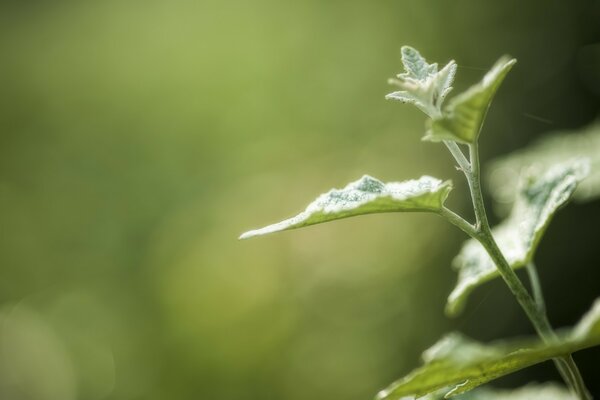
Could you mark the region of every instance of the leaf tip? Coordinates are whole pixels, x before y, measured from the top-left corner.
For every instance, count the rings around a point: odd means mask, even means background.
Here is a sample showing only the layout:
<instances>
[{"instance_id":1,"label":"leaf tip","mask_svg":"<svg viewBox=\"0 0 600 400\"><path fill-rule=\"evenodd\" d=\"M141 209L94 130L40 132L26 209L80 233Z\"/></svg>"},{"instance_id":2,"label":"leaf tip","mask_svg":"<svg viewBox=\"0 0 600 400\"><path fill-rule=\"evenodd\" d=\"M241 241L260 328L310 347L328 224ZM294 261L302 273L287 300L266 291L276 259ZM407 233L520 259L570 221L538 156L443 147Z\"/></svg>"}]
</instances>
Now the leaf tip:
<instances>
[{"instance_id":1,"label":"leaf tip","mask_svg":"<svg viewBox=\"0 0 600 400\"><path fill-rule=\"evenodd\" d=\"M303 212L297 216L289 219L284 220L274 224L270 225L257 229L251 230L241 234L238 239L243 240L251 238L258 236L261 236L294 228L294 224L302 220Z\"/></svg>"},{"instance_id":2,"label":"leaf tip","mask_svg":"<svg viewBox=\"0 0 600 400\"><path fill-rule=\"evenodd\" d=\"M377 393L374 399L375 400L383 400L387 398L389 396L390 392L388 389L383 389Z\"/></svg>"},{"instance_id":3,"label":"leaf tip","mask_svg":"<svg viewBox=\"0 0 600 400\"><path fill-rule=\"evenodd\" d=\"M591 161L589 157L578 157L573 161L574 167L574 173L576 180L580 181L586 178L590 175L591 171Z\"/></svg>"},{"instance_id":4,"label":"leaf tip","mask_svg":"<svg viewBox=\"0 0 600 400\"><path fill-rule=\"evenodd\" d=\"M415 54L415 53L420 55L418 51L413 47L408 45L403 45L401 48L401 52L402 56L410 56Z\"/></svg>"},{"instance_id":5,"label":"leaf tip","mask_svg":"<svg viewBox=\"0 0 600 400\"><path fill-rule=\"evenodd\" d=\"M462 304L454 299L450 298L448 298L444 311L445 315L450 318L455 318L459 316L462 312L463 308L463 304Z\"/></svg>"},{"instance_id":6,"label":"leaf tip","mask_svg":"<svg viewBox=\"0 0 600 400\"><path fill-rule=\"evenodd\" d=\"M500 57L496 62L492 68L492 70L494 70L498 68L501 69L509 69L513 67L517 62L517 59L507 54L505 54Z\"/></svg>"},{"instance_id":7,"label":"leaf tip","mask_svg":"<svg viewBox=\"0 0 600 400\"><path fill-rule=\"evenodd\" d=\"M486 75L495 80L499 78L501 83L505 76L512 68L516 63L517 59L512 57L508 55L504 55L498 59L498 60L492 68ZM485 76L484 79L485 82Z\"/></svg>"},{"instance_id":8,"label":"leaf tip","mask_svg":"<svg viewBox=\"0 0 600 400\"><path fill-rule=\"evenodd\" d=\"M399 100L398 95L397 97L397 92L393 92L393 93L386 94L385 97L386 100Z\"/></svg>"},{"instance_id":9,"label":"leaf tip","mask_svg":"<svg viewBox=\"0 0 600 400\"><path fill-rule=\"evenodd\" d=\"M250 238L256 235L253 233L256 232L252 230L242 233L238 238L238 240L245 240Z\"/></svg>"}]
</instances>

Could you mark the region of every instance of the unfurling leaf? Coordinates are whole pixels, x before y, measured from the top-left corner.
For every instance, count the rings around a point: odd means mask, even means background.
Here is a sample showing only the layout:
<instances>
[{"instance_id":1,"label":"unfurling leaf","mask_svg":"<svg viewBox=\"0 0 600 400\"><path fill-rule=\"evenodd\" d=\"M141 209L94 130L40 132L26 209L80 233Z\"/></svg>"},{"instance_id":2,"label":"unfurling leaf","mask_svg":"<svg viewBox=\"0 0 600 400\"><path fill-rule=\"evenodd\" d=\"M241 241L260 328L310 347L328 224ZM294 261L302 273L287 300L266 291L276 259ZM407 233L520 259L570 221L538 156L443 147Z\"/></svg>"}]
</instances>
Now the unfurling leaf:
<instances>
[{"instance_id":1,"label":"unfurling leaf","mask_svg":"<svg viewBox=\"0 0 600 400\"><path fill-rule=\"evenodd\" d=\"M497 90L512 67L517 61L505 56L498 60L492 68L481 81L464 92L450 99L444 110L443 116L433 119L424 140L435 141L449 140L467 144L474 143L477 139L490 105Z\"/></svg>"},{"instance_id":2,"label":"unfurling leaf","mask_svg":"<svg viewBox=\"0 0 600 400\"><path fill-rule=\"evenodd\" d=\"M404 73L397 75L397 79L390 79L389 83L397 86L403 90L390 93L385 98L413 104L426 114L431 117L439 114L441 106L446 95L450 92L457 66L455 62L451 61L439 71L437 63L430 64L422 57L418 51L411 47L407 46L403 46L401 50L402 56L402 61L405 69Z\"/></svg>"},{"instance_id":3,"label":"unfurling leaf","mask_svg":"<svg viewBox=\"0 0 600 400\"><path fill-rule=\"evenodd\" d=\"M555 164L582 157L590 159L590 174L578 187L574 195L574 199L580 201L590 201L600 197L600 120L588 126L574 131L562 131L548 134L528 147L505 156L491 162L489 168L488 180L491 193L496 203L496 208L502 212L514 202L516 195L517 180L524 169L531 169L544 170Z\"/></svg>"},{"instance_id":4,"label":"unfurling leaf","mask_svg":"<svg viewBox=\"0 0 600 400\"><path fill-rule=\"evenodd\" d=\"M524 175L519 186L519 193L510 216L502 223L491 231L499 247L510 265L514 269L525 266L532 261L537 247L555 212L568 201L575 190L577 185L589 173L589 165L586 160L572 160L571 162L557 165L544 172L541 176ZM478 286L494 278L500 276L494 263L480 243L473 239L466 241L457 257L453 261L454 268L458 270L458 282L448 299L446 311L449 315L456 315L461 311L470 293Z\"/></svg>"},{"instance_id":5,"label":"unfurling leaf","mask_svg":"<svg viewBox=\"0 0 600 400\"><path fill-rule=\"evenodd\" d=\"M423 354L424 366L413 370L410 374L394 383L378 394L377 400L404 400L422 396L442 390L445 397L461 394L492 380L530 366L586 348L600 345L600 299L597 299L591 310L582 318L575 328L560 334L558 339L546 344L537 339L525 340L521 339L483 344L467 338L457 333L450 333ZM485 399L493 399L496 397L481 397ZM472 400L478 397L464 397Z\"/></svg>"},{"instance_id":6,"label":"unfurling leaf","mask_svg":"<svg viewBox=\"0 0 600 400\"><path fill-rule=\"evenodd\" d=\"M320 196L302 212L296 216L263 228L247 232L241 235L240 239L286 230L293 229L354 216L374 213L428 211L435 212L441 210L452 186L450 181L444 181L428 176L424 176L418 179L401 182L384 183L369 176L363 176L362 178L349 184L344 189L334 189Z\"/></svg>"}]
</instances>

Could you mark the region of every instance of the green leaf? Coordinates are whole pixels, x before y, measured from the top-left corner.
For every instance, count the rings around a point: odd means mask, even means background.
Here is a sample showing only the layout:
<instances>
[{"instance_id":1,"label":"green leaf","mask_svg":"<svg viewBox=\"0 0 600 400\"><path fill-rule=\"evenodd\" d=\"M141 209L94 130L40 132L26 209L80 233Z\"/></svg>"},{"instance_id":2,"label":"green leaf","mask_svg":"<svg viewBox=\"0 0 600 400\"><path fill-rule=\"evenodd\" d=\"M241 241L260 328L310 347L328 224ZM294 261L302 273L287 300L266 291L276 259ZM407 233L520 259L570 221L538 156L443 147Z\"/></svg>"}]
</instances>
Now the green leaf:
<instances>
[{"instance_id":1,"label":"green leaf","mask_svg":"<svg viewBox=\"0 0 600 400\"><path fill-rule=\"evenodd\" d=\"M532 261L538 245L553 216L559 208L567 202L575 190L577 185L589 172L589 164L584 160L574 160L567 163L557 165L549 169L539 176L529 174L524 175L519 186L519 194L509 218L492 230L493 235L510 265L514 269L525 266ZM473 239L466 241L457 257L453 261L454 268L458 270L458 282L448 299L446 310L448 315L457 315L463 308L469 294L478 286L499 276L494 263L480 243Z\"/></svg>"},{"instance_id":2,"label":"green leaf","mask_svg":"<svg viewBox=\"0 0 600 400\"><path fill-rule=\"evenodd\" d=\"M492 343L486 345L467 338L457 333L448 334L423 354L424 366L413 370L410 374L394 383L377 395L377 400L395 400L402 399L406 396L423 396L443 389L445 397L461 394L490 381L527 367L586 348L600 344L600 298L595 301L592 308L581 320L575 328L560 334L560 339L546 344L537 339L524 340L520 339Z\"/></svg>"},{"instance_id":3,"label":"green leaf","mask_svg":"<svg viewBox=\"0 0 600 400\"><path fill-rule=\"evenodd\" d=\"M437 64L428 64L426 61L417 50L409 46L405 46L401 47L402 61L406 72L402 76L407 78L411 78L419 80L426 80L430 74L437 72Z\"/></svg>"},{"instance_id":4,"label":"green leaf","mask_svg":"<svg viewBox=\"0 0 600 400\"><path fill-rule=\"evenodd\" d=\"M496 210L504 214L515 200L517 181L524 169L544 170L555 164L564 162L574 158L584 157L590 159L590 175L580 183L574 195L574 199L580 201L589 201L600 198L600 120L581 129L555 132L544 136L539 140L527 147L491 162L489 166L487 179L491 193L495 201Z\"/></svg>"},{"instance_id":5,"label":"green leaf","mask_svg":"<svg viewBox=\"0 0 600 400\"><path fill-rule=\"evenodd\" d=\"M366 175L357 181L351 183L342 189L334 189L320 196L302 212L296 216L263 228L247 232L241 235L239 239L243 239L275 232L293 229L354 216L373 213L427 211L436 212L440 210L452 187L451 181L444 181L428 176L424 176L418 179L400 182L385 183Z\"/></svg>"},{"instance_id":6,"label":"green leaf","mask_svg":"<svg viewBox=\"0 0 600 400\"><path fill-rule=\"evenodd\" d=\"M409 103L413 104L426 114L432 117L439 114L441 106L445 97L451 90L453 81L457 67L455 61L450 61L442 70L438 71L438 63L430 64L422 57L418 51L411 47L407 46L403 46L401 50L403 64L406 72L397 75L397 79L390 79L389 83L397 86L403 90L391 93L386 96L386 99L397 100L405 103Z\"/></svg>"},{"instance_id":7,"label":"green leaf","mask_svg":"<svg viewBox=\"0 0 600 400\"><path fill-rule=\"evenodd\" d=\"M443 116L432 120L424 140L436 141L450 140L467 144L474 143L477 139L490 105L497 90L516 61L505 56L498 60L492 68L479 83L451 99L445 108Z\"/></svg>"},{"instance_id":8,"label":"green leaf","mask_svg":"<svg viewBox=\"0 0 600 400\"><path fill-rule=\"evenodd\" d=\"M532 384L516 389L498 389L487 387L481 387L465 393L452 397L453 400L577 400L577 397L570 392L567 388L553 383L548 383L544 384ZM443 400L445 395L450 389L446 388L435 393L431 393L419 399L421 400ZM404 400L411 400L415 397L408 397Z\"/></svg>"}]
</instances>

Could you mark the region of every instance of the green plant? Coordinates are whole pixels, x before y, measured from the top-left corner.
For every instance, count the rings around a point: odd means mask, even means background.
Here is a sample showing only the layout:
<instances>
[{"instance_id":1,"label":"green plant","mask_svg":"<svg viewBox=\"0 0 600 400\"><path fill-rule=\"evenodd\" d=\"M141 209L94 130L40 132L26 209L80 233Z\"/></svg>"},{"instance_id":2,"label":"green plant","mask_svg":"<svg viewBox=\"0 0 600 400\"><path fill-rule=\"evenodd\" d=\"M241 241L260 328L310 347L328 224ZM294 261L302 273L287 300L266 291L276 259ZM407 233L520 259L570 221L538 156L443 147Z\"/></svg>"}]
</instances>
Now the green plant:
<instances>
[{"instance_id":1,"label":"green plant","mask_svg":"<svg viewBox=\"0 0 600 400\"><path fill-rule=\"evenodd\" d=\"M423 354L424 365L379 393L378 399L405 399L409 396L426 396L430 399L459 395L463 398L499 399L517 396L533 398L540 388L523 388L520 393L509 394L480 389L468 394L464 393L496 378L543 361L552 359L572 394L562 388L546 387L547 398L591 398L571 355L575 351L600 344L600 298L576 327L568 331L556 333L548 321L540 285L533 260L537 246L555 212L569 200L578 185L589 173L589 160L576 157L564 157L552 167L525 169L515 190L513 208L508 218L493 230L489 225L481 191L478 140L488 109L497 90L517 60L501 57L480 82L443 104L451 89L457 66L453 60L438 71L438 64L429 64L414 48L404 46L402 50L402 61L406 72L389 81L400 88L385 98L413 104L428 116L427 131L423 140L444 143L467 179L474 211L474 223L469 222L445 206L445 201L452 188L452 183L427 176L399 183L384 183L367 175L341 189L329 191L319 197L297 216L264 228L243 233L241 239L369 213L424 211L440 215L470 236L455 261L459 276L458 283L448 300L446 312L451 315L459 314L472 289L499 275L504 280L532 323L539 337L531 340L509 340L492 344L481 344L456 333L448 334ZM533 294L529 293L513 270L525 267L532 282ZM468 158L461 147L468 148Z\"/></svg>"}]
</instances>

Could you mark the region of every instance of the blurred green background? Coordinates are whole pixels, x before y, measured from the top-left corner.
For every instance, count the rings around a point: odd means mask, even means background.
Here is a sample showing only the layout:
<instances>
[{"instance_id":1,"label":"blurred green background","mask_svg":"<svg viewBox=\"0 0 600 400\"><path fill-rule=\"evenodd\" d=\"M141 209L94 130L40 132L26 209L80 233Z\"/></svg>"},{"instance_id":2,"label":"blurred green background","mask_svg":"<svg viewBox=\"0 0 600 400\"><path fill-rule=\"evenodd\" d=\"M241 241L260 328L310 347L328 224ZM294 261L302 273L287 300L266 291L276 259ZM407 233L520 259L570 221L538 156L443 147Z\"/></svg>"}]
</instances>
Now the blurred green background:
<instances>
[{"instance_id":1,"label":"blurred green background","mask_svg":"<svg viewBox=\"0 0 600 400\"><path fill-rule=\"evenodd\" d=\"M501 54L508 53L520 59L495 101L481 142L483 162L526 144L550 130L579 127L596 119L600 105L600 1L591 1L343 1L185 1L1 1L0 5L0 398L9 400L168 399L345 400L370 399L377 391L418 364L419 353L447 331L455 328L481 340L532 333L531 327L501 281L476 290L463 317L449 321L443 314L444 302L456 279L449 263L465 237L438 217L420 214L369 216L243 242L235 240L241 232L291 215L329 187L340 187L366 173L384 180L402 180L428 174L456 181L449 204L466 215L470 207L465 184L442 147L420 141L425 117L415 108L385 101L386 79L401 71L399 49L404 43L417 47L431 61L458 60L457 91L478 80ZM572 325L600 293L600 254L597 249L600 205L590 203L568 207L557 216L540 248L538 262L553 325ZM558 379L550 362L498 381L503 386ZM600 396L599 350L575 354L591 390Z\"/></svg>"}]
</instances>

